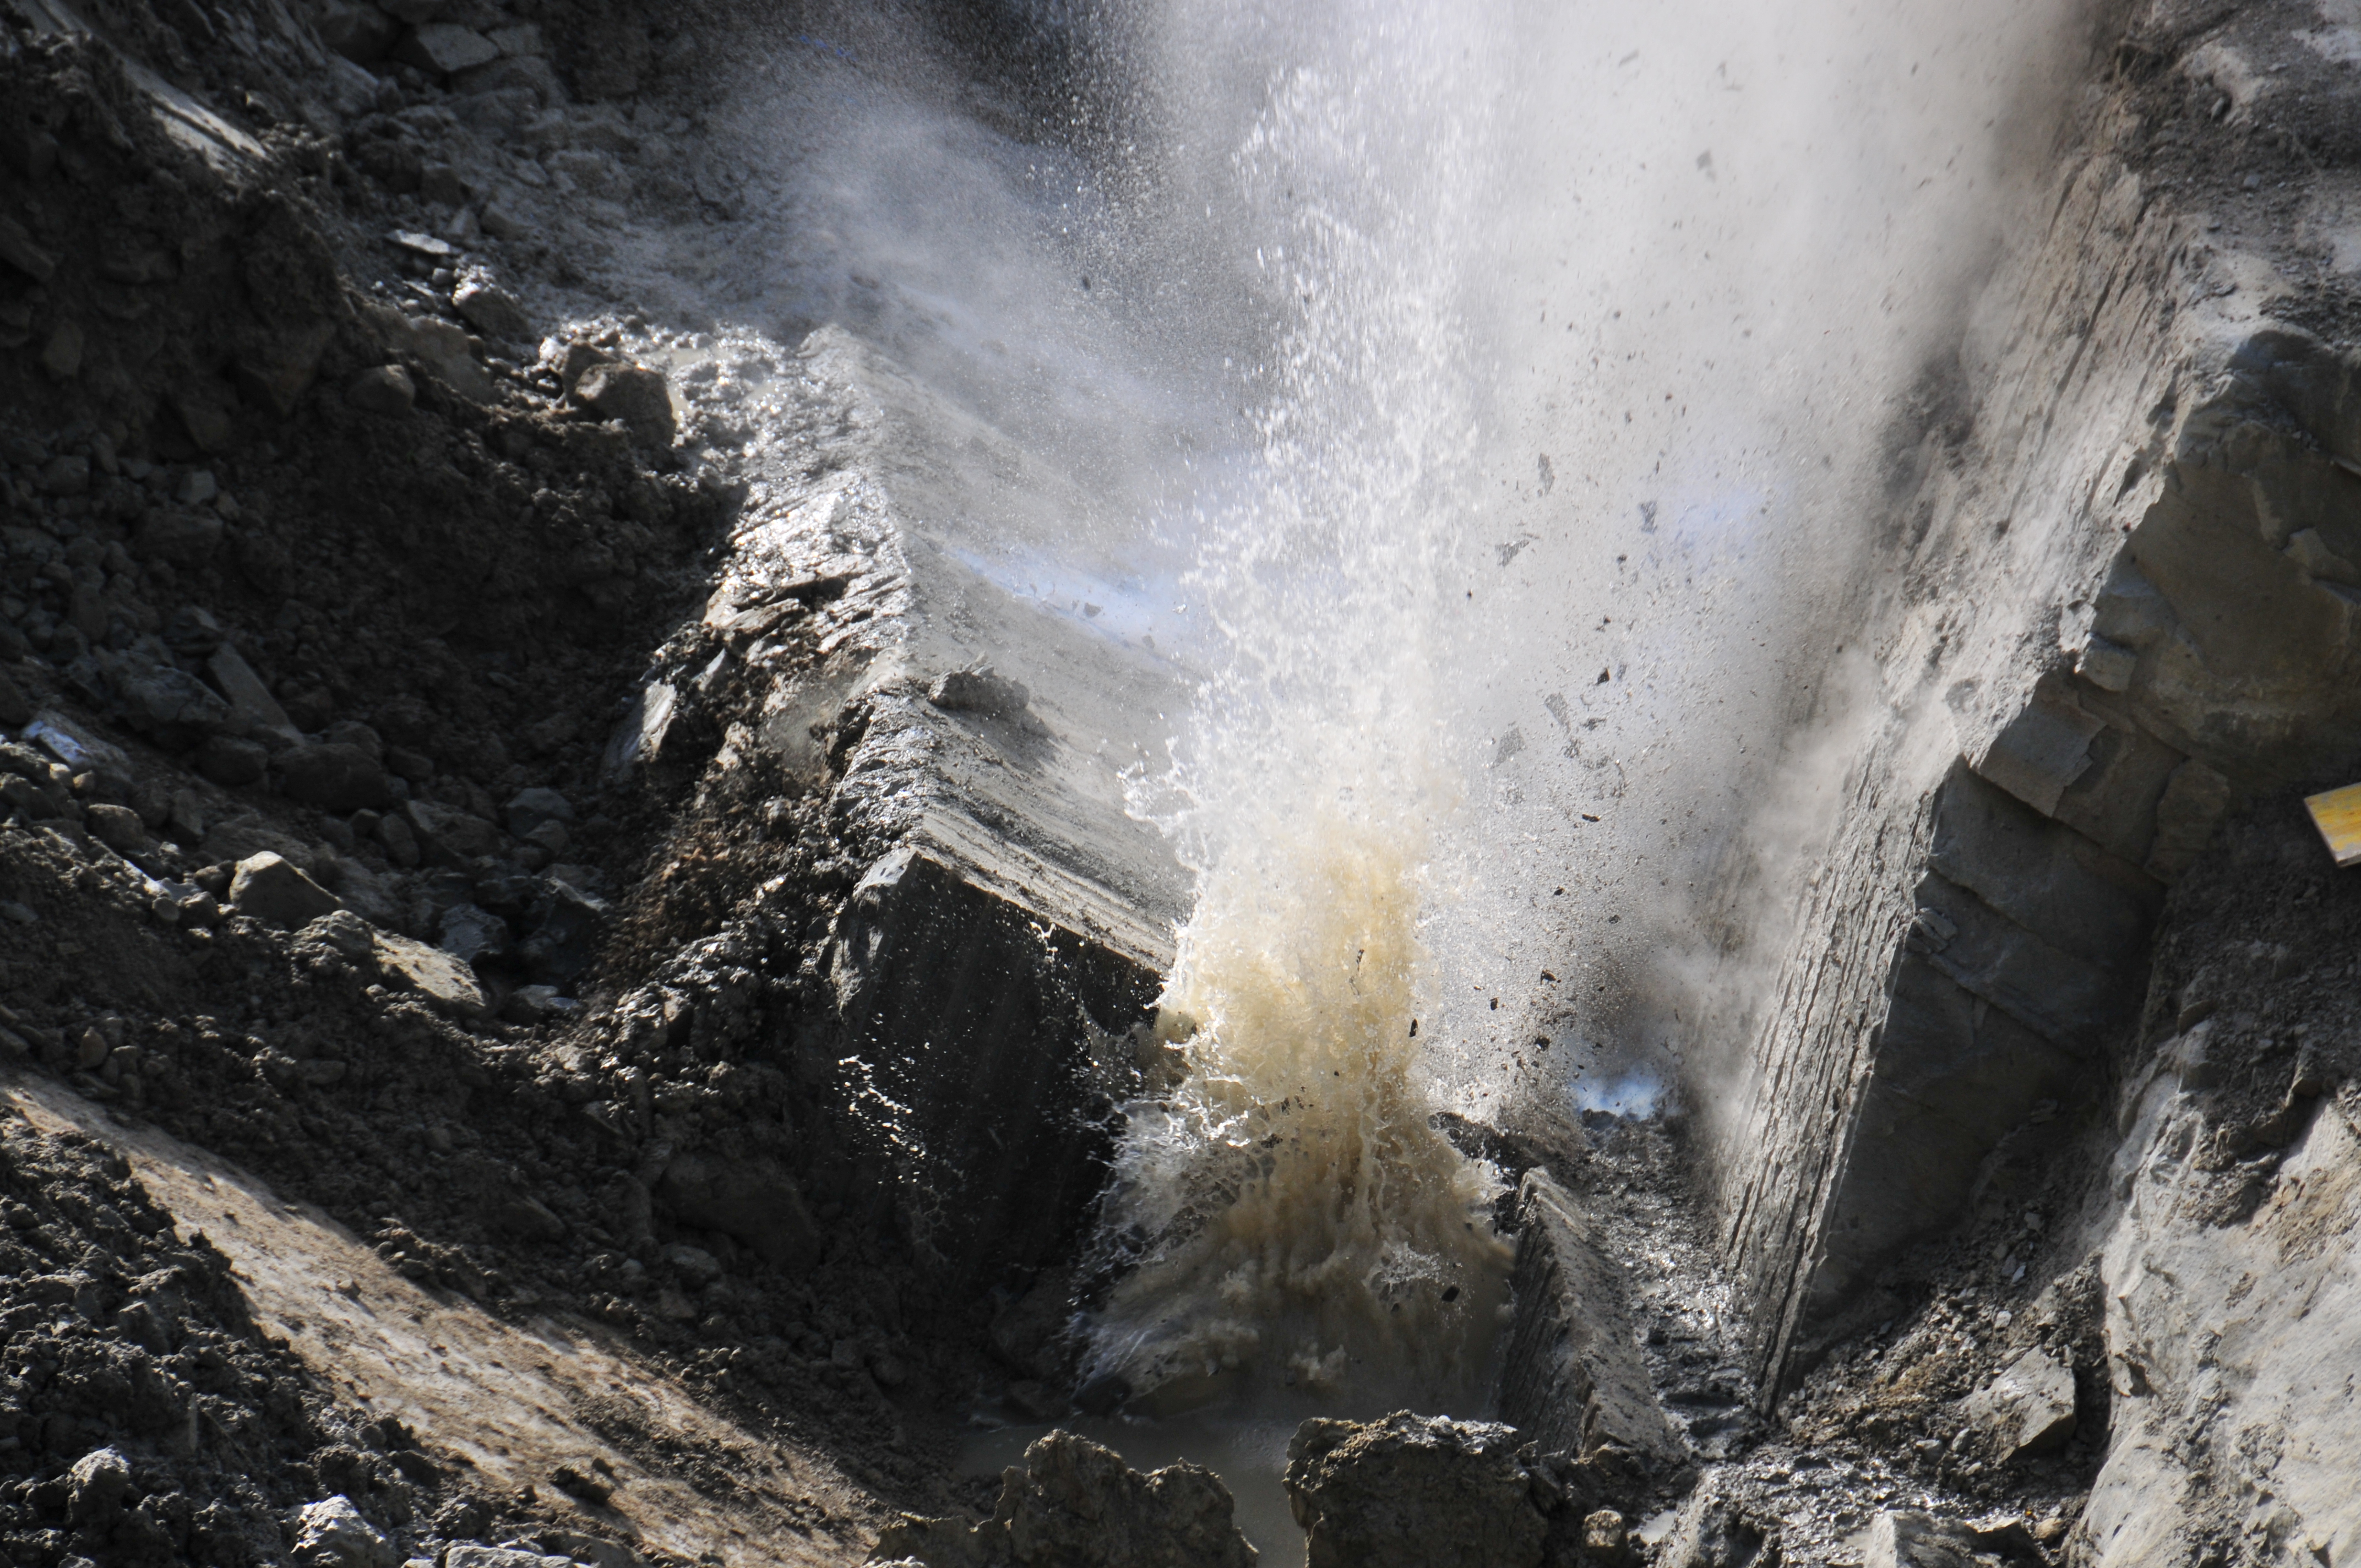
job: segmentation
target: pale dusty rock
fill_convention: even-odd
[[[298,1568],[392,1568],[398,1555],[391,1541],[361,1516],[346,1497],[335,1496],[307,1505],[301,1513],[292,1558]]]
[[[2023,1354],[1964,1402],[1963,1411],[1977,1429],[1986,1434],[2005,1460],[2048,1452],[2067,1442],[2075,1429],[2075,1386],[2070,1369],[2038,1348]]]
[[[1516,1453],[1521,1440],[1513,1428],[1399,1413],[1369,1424],[1319,1419],[1304,1421],[1290,1442],[1285,1483],[1295,1518],[1307,1532],[1307,1568],[1539,1568],[1550,1522],[1533,1499],[1532,1478]]]
[[[236,912],[285,929],[295,929],[339,907],[337,899],[283,857],[269,850],[240,861],[230,888],[230,902]]]
[[[491,1004],[488,992],[467,966],[451,954],[412,938],[379,930],[374,934],[375,958],[389,986],[415,992],[438,1011],[461,1021],[478,1020],[489,1014]]]

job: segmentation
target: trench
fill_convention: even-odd
[[[2335,1563],[2361,1551],[2352,1418],[2356,899],[2305,811],[2361,765],[2354,88],[2361,21],[2342,0],[1945,8],[1341,5],[617,7],[578,0],[9,4],[0,381],[8,576],[0,597],[0,1036],[24,1132],[7,1221],[0,1521],[13,1561],[317,1557],[331,1523],[454,1568],[721,1561],[1510,1563]],[[247,1312],[206,1318],[124,1260],[163,1247]],[[105,1191],[133,1179],[171,1223],[136,1245]]]

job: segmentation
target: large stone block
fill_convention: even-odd
[[[2052,1042],[1960,985],[1920,953],[1905,950],[1894,965],[1887,1012],[1833,1181],[1832,1199],[1799,1321],[1807,1344],[1815,1326],[1833,1322],[1878,1268],[1911,1245],[1949,1228],[1966,1209],[1986,1159],[2046,1100],[2063,1099],[2086,1068],[2076,1050]]]
[[[1111,1153],[1112,1090],[1130,1061],[1129,1031],[1150,1019],[1163,961],[1150,932],[1134,923],[1125,942],[1078,913],[1087,904],[1120,922],[1122,911],[1104,895],[1038,861],[1017,869],[990,863],[1008,855],[971,828],[960,848],[924,835],[874,866],[851,897],[831,957],[841,1038],[829,1042],[826,1066],[844,1091],[874,1107],[890,1102],[901,1223],[911,1244],[959,1277],[983,1278],[1036,1268],[1061,1255],[1076,1237]]]
[[[1945,782],[1937,807],[1928,866],[1950,883],[1973,894],[1997,913],[2050,945],[2088,963],[2113,969],[2137,965],[2161,902],[2162,887],[2135,865],[2109,852],[2080,833],[2044,817],[1962,767]],[[2151,799],[2146,813],[2152,823],[2155,807]]]
[[[1639,1354],[1619,1271],[1602,1251],[1593,1223],[1576,1199],[1546,1173],[1537,1168],[1525,1174],[1519,1197],[1520,1227],[1513,1283],[1517,1306],[1500,1376],[1499,1406],[1502,1417],[1545,1448],[1587,1456],[1611,1443],[1665,1469],[1686,1461],[1687,1449],[1658,1401]]]

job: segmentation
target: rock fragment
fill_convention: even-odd
[[[446,22],[431,22],[420,27],[394,49],[394,57],[402,63],[444,76],[487,63],[501,57],[499,47],[475,30]]]
[[[2004,1462],[2052,1451],[2071,1438],[2076,1426],[2075,1385],[2071,1369],[2037,1347],[2015,1359],[1988,1385],[1967,1398],[1961,1409],[1972,1426],[1984,1434]]]
[[[239,861],[230,886],[230,902],[236,912],[284,929],[294,930],[339,907],[335,896],[276,852],[264,851]]]

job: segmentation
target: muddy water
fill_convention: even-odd
[[[1426,962],[1419,927],[1419,849],[1332,806],[1208,872],[1163,1003],[1162,1026],[1183,1079],[1159,1101],[1134,1106],[1105,1215],[1106,1245],[1132,1266],[1092,1324],[1092,1375],[1121,1376],[1141,1409],[1167,1413],[1273,1387],[1337,1401],[1467,1409],[1480,1405],[1488,1351],[1503,1302],[1510,1249],[1488,1223],[1499,1183],[1488,1168],[1464,1158],[1430,1123],[1434,1111],[1416,1030]]]

